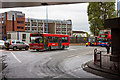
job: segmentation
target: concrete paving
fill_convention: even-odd
[[[112,71],[112,70],[104,68],[100,68],[99,66],[95,65],[93,60],[90,61],[85,64],[85,65],[89,67],[85,68],[84,69],[84,70],[92,73],[103,77],[111,79],[112,78],[118,78],[119,80],[120,76],[120,73]]]

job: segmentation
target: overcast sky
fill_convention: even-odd
[[[79,4],[72,4],[60,5],[56,5],[48,6],[48,19],[60,20],[64,20],[71,19],[72,21],[72,28],[73,26],[72,30],[77,30],[89,32],[89,25],[87,13],[87,9],[88,3],[81,3]],[[18,8],[14,8],[4,9],[0,9],[0,13],[12,10],[17,11],[23,11],[21,12],[25,13],[25,17],[28,18],[28,17],[30,18],[45,19],[46,19],[46,6],[40,6],[38,7],[34,7]]]

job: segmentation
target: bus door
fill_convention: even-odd
[[[58,41],[58,48],[61,48],[61,38],[59,36]]]
[[[44,48],[47,49],[48,47],[48,37],[44,37]]]

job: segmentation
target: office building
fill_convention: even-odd
[[[0,14],[0,39],[6,40],[7,38],[7,31],[25,31],[25,14],[21,12],[17,11],[7,11],[9,12],[1,13]]]
[[[70,20],[48,20],[48,33],[57,34],[66,34],[70,36],[72,35],[72,21]],[[44,19],[38,19],[26,18],[25,21],[25,31],[28,32],[33,32],[46,33],[47,29],[46,31],[47,28],[46,27],[46,20]]]

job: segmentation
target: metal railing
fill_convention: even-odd
[[[107,54],[107,51],[102,51],[95,49],[94,50],[94,64],[99,67],[104,69],[111,70],[116,72],[120,72],[119,69],[119,64],[118,66],[119,63],[118,62],[114,62],[110,60],[110,58],[111,54]]]

